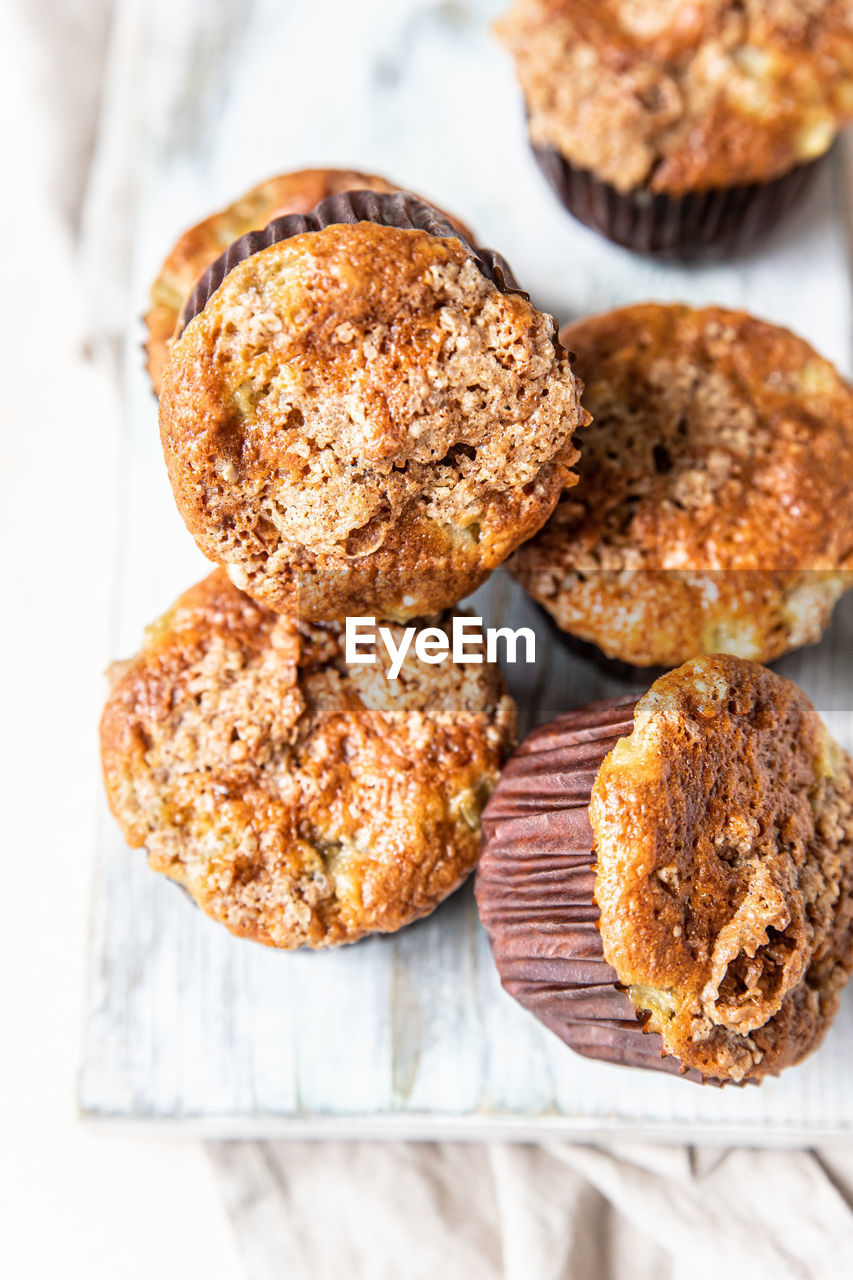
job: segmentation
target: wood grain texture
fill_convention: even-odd
[[[118,362],[125,392],[123,530],[116,595],[115,656],[136,651],[142,628],[206,570],[174,508],[159,448],[155,405],[142,370],[140,316],[156,267],[180,229],[272,172],[327,162],[382,171],[454,209],[508,257],[525,288],[563,321],[627,301],[656,297],[740,306],[795,328],[849,372],[851,316],[844,182],[838,164],[826,171],[808,203],[749,260],[687,271],[634,259],[571,222],[547,191],[526,149],[522,116],[510,66],[487,32],[496,3],[365,0],[358,7],[317,0],[313,6],[125,0],[116,6],[97,151],[84,210],[84,263],[94,348]],[[80,1107],[91,1116],[155,1121],[230,1136],[353,1134],[402,1137],[594,1136],[605,1132],[780,1143],[853,1134],[853,1102],[847,1066],[853,1056],[853,1000],[849,997],[824,1049],[806,1065],[756,1090],[721,1092],[586,1061],[573,1055],[501,991],[468,885],[427,920],[398,934],[327,954],[278,954],[231,938],[128,850],[105,810],[93,902],[90,999],[79,1091]],[[505,574],[499,573],[472,601],[489,622],[536,627],[539,662],[508,671],[525,729],[579,703],[634,689],[573,652]],[[823,644],[785,659],[778,668],[804,686],[840,740],[853,747],[853,599],[846,600]]]

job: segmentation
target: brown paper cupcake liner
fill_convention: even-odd
[[[593,785],[604,759],[619,739],[632,732],[636,696],[623,696],[573,711],[531,734],[509,760],[482,817],[484,844],[476,879],[476,899],[504,989],[574,1050],[590,1058],[682,1075],[698,1083],[717,1083],[665,1053],[659,1034],[646,1031],[615,971],[606,961],[598,928],[599,911],[593,896],[595,877],[592,831],[587,813]]]
[[[179,324],[178,334],[202,311],[227,274],[243,261],[274,244],[301,234],[323,230],[332,225],[366,222],[407,230],[422,230],[438,238],[457,238],[470,253],[482,274],[502,292],[529,297],[519,286],[506,260],[495,251],[480,247],[467,238],[458,227],[432,205],[408,192],[380,193],[367,190],[336,193],[323,199],[308,214],[290,214],[274,219],[261,230],[249,232],[235,240],[200,277],[185,304]]]
[[[575,167],[555,148],[531,146],[538,165],[565,207],[581,222],[623,247],[646,255],[687,259],[705,256],[731,256],[742,252],[771,231],[784,214],[800,200],[811,184],[825,156],[798,166],[772,181],[690,193],[678,198],[641,189],[623,194],[588,171]]]

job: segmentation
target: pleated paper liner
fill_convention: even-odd
[[[679,259],[738,255],[766,236],[807,191],[824,156],[798,166],[770,181],[688,193],[678,198],[640,188],[623,194],[588,171],[575,167],[554,148],[532,146],[534,155],[543,174],[569,212],[584,224],[625,248],[647,255]]]
[[[476,879],[477,904],[504,988],[571,1048],[585,1056],[622,1065],[641,1067],[682,1075],[698,1083],[720,1084],[664,1053],[661,1036],[646,1030],[614,969],[605,960],[598,925],[599,912],[593,896],[595,878],[592,831],[587,813],[592,787],[603,760],[619,739],[632,732],[636,697],[629,695],[597,703],[563,716],[531,734],[509,760],[482,817],[484,844]]]
[[[179,324],[179,333],[202,311],[227,274],[243,261],[270,246],[298,235],[323,230],[330,226],[366,222],[406,230],[421,230],[440,238],[456,238],[468,250],[482,274],[502,292],[528,296],[519,286],[506,260],[495,251],[481,247],[463,234],[461,228],[435,207],[409,192],[381,193],[364,190],[341,192],[324,198],[308,214],[288,214],[272,220],[263,230],[252,231],[236,239],[200,277],[185,304]]]

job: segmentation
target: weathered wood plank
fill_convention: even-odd
[[[206,569],[174,510],[159,450],[155,406],[141,369],[139,321],[149,280],[178,229],[272,171],[334,162],[384,171],[456,209],[505,252],[536,300],[565,319],[630,300],[659,296],[738,305],[794,327],[845,368],[850,367],[851,309],[843,184],[839,170],[828,171],[807,205],[749,261],[688,271],[635,260],[570,222],[544,187],[524,146],[523,123],[510,67],[485,30],[497,6],[488,0],[433,5],[410,0],[364,0],[358,7],[319,0],[311,7],[234,1],[176,6],[161,0],[126,0],[117,7],[99,148],[87,200],[85,266],[96,341],[103,351],[122,339],[126,414],[121,565],[116,588],[115,652],[119,657],[137,648],[141,628]],[[127,851],[105,812],[93,909],[92,982],[79,1101],[88,1115],[151,1119],[217,1133],[352,1133],[401,1136],[536,1136],[612,1132],[784,1142],[853,1132],[853,1100],[844,1076],[853,1052],[853,1001],[849,998],[824,1050],[806,1066],[757,1090],[724,1093],[586,1062],[570,1054],[501,991],[468,887],[430,919],[398,935],[327,955],[278,955],[228,937]],[[506,576],[499,573],[473,603],[489,620],[536,627],[541,649],[537,668],[510,671],[524,729],[573,705],[626,688],[570,652]],[[853,747],[853,599],[846,601],[823,645],[787,659],[781,668],[809,690],[837,734]]]

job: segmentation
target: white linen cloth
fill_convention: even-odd
[[[87,1258],[89,1277],[150,1275],[162,1229],[159,1274],[204,1275],[207,1280],[244,1273],[248,1280],[375,1280],[438,1277],[442,1280],[643,1280],[702,1280],[704,1276],[840,1279],[853,1274],[853,1148],[834,1147],[812,1152],[692,1150],[684,1147],[617,1144],[607,1149],[556,1142],[543,1145],[235,1142],[206,1145],[243,1263],[224,1236],[214,1199],[191,1154],[202,1150],[188,1139],[179,1158],[173,1144],[123,1140],[112,1164],[108,1146],[71,1140],[61,1150],[79,1153],[55,1182],[56,1139],[37,1127],[29,1132],[35,1146],[18,1154],[9,1190],[29,1206],[9,1215],[0,1250],[26,1249],[27,1262],[46,1257],[52,1243],[66,1256]],[[31,121],[27,145],[12,156],[18,175],[30,145],[45,151],[17,195],[51,207],[34,225],[55,237],[40,262],[49,279],[31,281],[29,300],[52,296],[54,322],[46,319],[55,366],[101,415],[115,402],[107,365],[97,376],[87,364],[73,298],[73,252],[104,71],[101,59],[110,4],[70,2],[62,7],[29,1],[16,5],[3,48],[16,70],[16,121]],[[27,1026],[26,1063],[55,1064],[61,1097],[67,1093],[70,1057],[52,1042],[44,1019]],[[43,637],[48,624],[45,602],[53,600],[69,564],[46,556],[33,568],[42,593],[31,604],[31,626]],[[49,656],[57,662],[56,697],[74,681],[81,654],[57,638],[56,654],[34,644],[33,677],[42,674]],[[27,369],[23,354],[37,310],[24,299],[4,337],[9,368]],[[39,448],[22,445],[9,453],[12,490],[26,494]],[[28,224],[19,205],[3,210],[3,241],[7,256]],[[58,593],[70,625],[72,596],[85,611],[88,592],[84,582]],[[28,1099],[24,1069],[3,1099]],[[67,476],[81,484],[93,457],[78,471],[69,445]],[[68,897],[41,905],[58,917],[69,910]],[[81,432],[87,427],[79,403],[68,423]],[[45,1268],[17,1265],[8,1274],[50,1274]],[[70,732],[64,744],[71,769],[77,738]],[[64,1223],[63,1233],[51,1243],[52,1222]],[[44,1190],[55,1208],[44,1222]],[[54,937],[48,918],[40,922],[45,937]],[[70,1216],[62,1217],[59,1202],[73,1206]],[[15,958],[10,954],[2,969],[10,974]],[[163,1197],[175,1207],[156,1209]]]
[[[223,1143],[210,1145],[247,1269],[247,1280],[271,1280],[275,1277],[351,1277],[366,1280],[428,1280],[652,1280],[740,1280],[748,1276],[762,1280],[840,1280],[850,1276],[853,1259],[853,1152],[849,1148],[807,1152],[692,1149],[687,1147],[620,1144],[606,1149],[560,1142],[532,1146],[507,1144]]]

